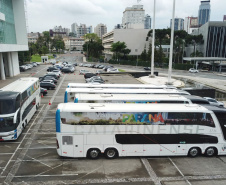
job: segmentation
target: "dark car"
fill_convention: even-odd
[[[77,66],[77,63],[75,63],[71,65],[75,66],[73,67]]]
[[[58,70],[58,68],[54,67],[50,67],[46,70],[49,72],[50,72],[54,70]]]
[[[85,80],[86,78],[90,78],[97,75],[93,73],[85,73],[84,76]]]
[[[53,77],[49,76],[45,76],[47,77],[40,78],[40,81],[47,80],[51,80],[55,83],[53,84],[57,84],[57,80]]]
[[[59,79],[59,76],[55,74],[45,74],[47,75],[43,76],[44,78],[48,76],[53,77],[57,80]]]
[[[151,67],[144,67],[144,70],[151,70]]]
[[[45,95],[48,93],[47,89],[41,87],[40,90],[41,88],[41,92],[44,96]]]
[[[73,71],[71,67],[64,67],[61,71],[61,72],[66,73],[72,73]]]
[[[18,67],[20,68],[20,72],[22,72],[26,71],[25,67],[23,66]]]
[[[45,88],[49,90],[50,89],[55,89],[56,85],[54,83],[46,82],[40,82],[40,87]]]

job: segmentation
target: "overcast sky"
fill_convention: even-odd
[[[27,0],[27,9],[29,32],[40,32],[47,31],[55,26],[62,26],[71,29],[71,24],[75,22],[78,24],[82,23],[88,26],[92,25],[93,29],[97,24],[102,23],[107,25],[108,32],[112,30],[116,24],[121,24],[122,22],[123,11],[124,11],[126,7],[130,7],[137,4],[137,0]],[[169,27],[171,16],[172,18],[172,12],[173,0],[156,0],[157,4],[156,13],[156,28],[165,28]],[[176,17],[180,18],[184,18],[188,16],[197,16],[200,3],[200,0],[176,0]],[[211,21],[223,21],[223,15],[226,15],[226,0],[211,0]],[[154,0],[143,0],[138,4],[144,5],[145,14],[153,15],[153,4]]]

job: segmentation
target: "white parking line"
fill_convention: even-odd
[[[32,123],[24,137],[20,143],[17,147],[15,151],[9,160],[1,173],[1,175],[2,175],[8,166],[14,156],[17,152],[23,142],[27,135],[30,129],[33,125],[36,119],[39,115],[41,111],[37,114],[37,115],[33,122]],[[44,104],[41,109],[42,110],[44,106]]]
[[[168,158],[174,166],[185,180],[189,185],[192,185],[187,179],[186,180],[184,175],[174,162],[173,162],[171,158],[168,157]]]

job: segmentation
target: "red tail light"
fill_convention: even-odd
[[[56,141],[57,149],[59,149],[59,144],[57,138]]]
[[[36,103],[35,99],[32,103],[32,105],[35,105]]]

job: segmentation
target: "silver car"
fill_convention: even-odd
[[[209,101],[210,104],[216,106],[220,107],[224,107],[224,103],[222,102],[220,102],[212,98],[208,97],[202,97]]]

